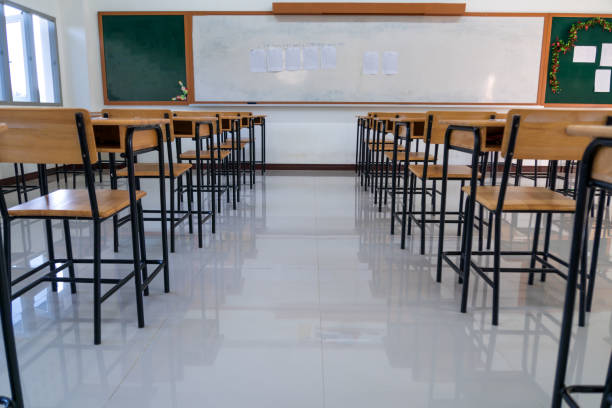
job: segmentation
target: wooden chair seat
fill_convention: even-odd
[[[159,177],[159,165],[155,163],[134,163],[135,177]],[[174,163],[173,166],[174,173],[174,177],[179,177],[193,167],[192,165],[187,163]],[[128,173],[127,168],[121,168],[116,173],[117,177],[127,177]],[[165,164],[164,176],[169,178],[170,174],[169,165]]]
[[[228,157],[232,153],[226,150],[220,152],[220,157],[216,150],[206,150],[204,151],[200,151],[200,158],[204,160],[209,160],[213,158],[218,158],[222,160]],[[191,150],[185,152],[180,155],[180,159],[185,160],[196,160],[196,150]]]
[[[469,166],[463,165],[448,165],[448,179],[462,180],[470,180],[472,175],[472,170]],[[427,179],[436,180],[442,180],[443,176],[443,165],[428,165],[427,170]],[[409,165],[409,171],[412,172],[417,177],[423,179],[424,165]],[[477,177],[481,178],[481,174],[479,171]]]
[[[79,190],[61,189],[53,192],[47,195],[36,198],[22,204],[12,207],[8,211],[9,215],[13,217],[68,217],[93,218],[89,197],[87,190]],[[115,214],[128,207],[130,203],[129,192],[125,190],[96,190],[96,194],[99,214],[101,218],[106,218]],[[136,198],[140,199],[147,194],[143,191],[136,191]]]
[[[512,186],[508,186],[504,198],[503,211],[507,212],[518,211],[528,211],[575,212],[575,201],[568,197],[544,187]],[[483,186],[477,188],[476,197],[476,201],[485,207],[490,210],[495,210],[497,206],[499,193],[499,186]],[[469,185],[462,188],[469,196],[470,190]]]
[[[409,156],[409,161],[414,162],[425,162],[425,152],[410,152],[408,158]],[[406,161],[406,152],[404,151],[397,154],[397,161],[403,162]],[[385,157],[392,161],[393,159],[393,152],[385,152]],[[434,161],[434,155],[429,155],[428,161]]]
[[[232,146],[232,142],[230,141],[226,141],[220,145],[220,148],[225,150],[230,149],[230,151],[233,147]],[[244,148],[244,146],[248,145],[250,141],[246,140],[241,140],[240,143],[240,149]],[[238,147],[238,143],[236,140],[234,143],[236,145],[236,149]],[[213,148],[214,149],[218,148],[217,147],[216,143]]]
[[[370,142],[369,145],[369,149],[372,150],[379,151],[384,149],[384,151],[393,151],[393,143],[392,141],[388,141],[383,144],[381,141],[378,145],[378,146],[374,143]],[[398,145],[397,148],[398,151],[404,151],[406,150],[405,145]]]

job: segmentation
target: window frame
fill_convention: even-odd
[[[41,106],[62,106],[63,102],[58,44],[57,26],[56,19],[53,17],[13,2],[8,0],[0,0],[0,67],[0,81],[2,85],[0,92],[0,105]],[[20,10],[24,13],[23,21],[25,45],[23,52],[26,59],[26,77],[28,92],[34,101],[17,101],[13,100],[10,72],[8,49],[8,42],[6,30],[6,19],[4,11],[4,4]],[[38,84],[34,35],[32,18],[34,15],[54,23],[49,28],[51,68],[52,69],[54,94],[57,95],[57,102],[40,102],[40,95]]]

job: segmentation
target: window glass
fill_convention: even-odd
[[[22,10],[6,5],[4,7],[6,23],[6,29],[11,86],[12,90],[12,96],[14,101],[24,102],[30,100],[27,67],[25,40],[24,18]]]
[[[7,1],[0,0],[0,10],[4,12],[5,25],[4,30],[0,30],[0,98],[9,103],[57,104],[61,103],[55,20]]]

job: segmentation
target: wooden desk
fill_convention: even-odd
[[[175,138],[194,138],[196,125],[199,122],[212,122],[212,134],[211,134],[209,125],[200,125],[199,132],[200,137],[212,136],[217,133],[217,116],[199,116],[196,115],[192,116],[176,116],[172,117]]]
[[[253,116],[252,116],[254,123],[254,125],[262,125],[266,117],[266,115],[255,115]]]
[[[4,133],[4,132],[8,131],[8,126],[4,123],[0,123],[0,133]]]
[[[237,120],[241,121],[243,117],[237,115],[225,114],[220,113],[219,115],[220,129],[223,132],[231,132],[233,129],[233,122]],[[242,122],[240,122],[237,130],[239,130]]]
[[[426,117],[425,113],[408,113],[406,114],[402,114],[398,117],[394,118],[384,118],[380,120],[386,120],[385,129],[388,132],[394,132],[396,122],[410,122],[411,139],[423,139],[424,137],[425,125]],[[401,126],[399,138],[405,139],[406,137],[404,128],[406,126]]]
[[[501,152],[502,144],[503,135],[506,124],[506,119],[490,119],[486,120],[478,119],[455,120],[451,119],[449,120],[441,120],[439,124],[472,127],[479,128],[481,136],[481,152]],[[454,130],[452,136],[452,145],[462,147],[468,149],[473,149],[474,145],[474,136],[472,132]]]
[[[120,119],[92,118],[91,122],[93,126],[96,147],[99,152],[118,153],[126,153],[125,136],[128,128],[159,125],[163,129],[163,125],[169,124],[169,119]],[[153,129],[141,130],[134,132],[133,139],[133,151],[137,151],[157,147],[157,136],[156,131],[153,127]]]

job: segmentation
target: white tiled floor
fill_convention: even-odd
[[[171,255],[171,294],[163,294],[161,278],[156,280],[145,304],[146,328],[137,329],[133,287],[129,284],[103,305],[103,345],[93,346],[91,288],[80,284],[78,295],[71,295],[65,285],[57,295],[43,284],[12,304],[27,407],[477,407],[544,407],[549,406],[565,282],[553,276],[528,288],[525,275],[502,277],[500,327],[490,326],[491,290],[472,278],[468,314],[459,313],[460,286],[450,270],[445,267],[442,285],[434,282],[437,227],[428,230],[427,255],[419,256],[417,239],[409,239],[406,251],[399,248],[399,235],[389,235],[389,212],[377,213],[370,194],[362,191],[353,176],[347,174],[317,177],[268,173],[251,192],[247,190],[237,212],[225,207],[215,237],[206,225],[205,249],[197,249],[197,237],[180,228],[176,253]],[[568,382],[601,383],[607,366],[612,340],[612,274],[609,220],[602,246],[594,307],[586,328],[576,329],[569,371]],[[41,222],[14,223],[13,238],[15,254],[13,264],[36,263],[46,255]],[[533,220],[528,216],[505,219],[504,234],[508,246],[516,248],[528,246]],[[556,217],[553,232],[555,252],[566,254],[572,217]],[[74,250],[80,254],[91,254],[90,227],[85,223],[73,223]],[[148,222],[148,251],[151,256],[160,252],[159,226]],[[104,232],[104,256],[113,256],[111,225],[107,221]],[[129,226],[121,229],[121,254],[126,257],[130,254]],[[55,227],[56,250],[62,254],[61,225]],[[448,227],[447,246],[456,246],[455,227]],[[0,391],[8,392],[5,368],[0,376]],[[595,400],[583,399],[586,406],[597,406]],[[78,274],[90,274],[89,267],[81,267]],[[155,194],[149,194],[148,203],[153,207]]]

